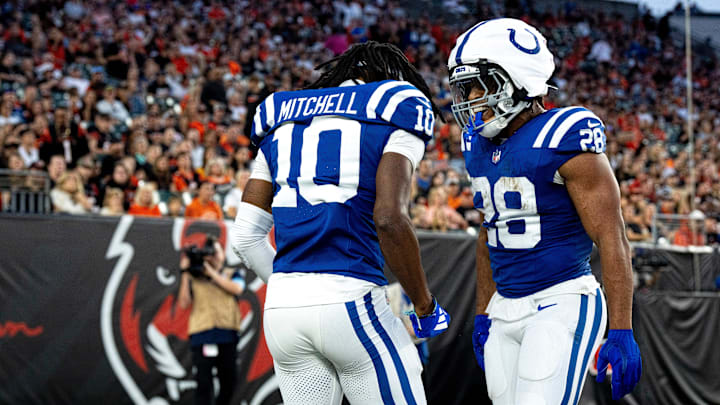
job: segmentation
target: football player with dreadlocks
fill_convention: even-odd
[[[234,224],[234,249],[247,265],[268,281],[263,328],[285,404],[340,404],[344,394],[352,404],[426,404],[419,357],[401,321],[392,314],[385,297],[384,259],[414,304],[415,312],[410,315],[417,337],[432,337],[446,330],[451,319],[430,293],[420,261],[419,246],[407,213],[412,174],[433,134],[434,114],[438,112],[425,81],[395,46],[371,42],[353,46],[346,53],[318,67],[325,70],[318,80],[302,91],[273,93],[259,105],[253,123],[252,140],[260,148]],[[274,222],[277,248],[276,255],[266,238]]]
[[[478,23],[459,37],[448,61],[453,99],[452,112],[463,131],[462,148],[474,193],[474,204],[482,213],[484,222],[477,243],[477,297],[473,344],[478,364],[485,369],[488,394],[495,404],[550,405],[577,404],[589,362],[604,335],[609,311],[609,335],[598,357],[599,380],[604,379],[608,362],[612,365],[612,391],[616,399],[632,391],[641,374],[641,357],[633,336],[631,316],[633,290],[629,244],[625,236],[617,181],[606,157],[604,124],[594,113],[580,106],[545,110],[542,97],[546,95],[555,62],[540,31],[517,19],[502,18]],[[598,247],[602,265],[604,292],[590,271],[589,258],[594,242]]]

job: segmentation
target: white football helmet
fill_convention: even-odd
[[[554,70],[554,59],[548,48],[546,39],[533,27],[520,20],[509,18],[501,18],[480,22],[458,37],[456,44],[450,55],[448,63],[453,100],[452,109],[456,122],[465,130],[490,138],[495,137],[522,111],[530,106],[534,97],[546,95],[549,87],[547,83]],[[473,88],[484,91],[482,97],[470,100],[468,98]],[[484,122],[481,115],[490,108],[494,114],[492,121]]]

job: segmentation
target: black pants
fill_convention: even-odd
[[[225,405],[229,404],[234,391],[236,379],[236,343],[226,343],[224,344],[217,344],[219,351],[217,357],[205,357],[203,354],[203,346],[201,345],[192,347],[193,363],[196,369],[196,377],[197,387],[195,393],[195,405],[208,405],[212,404],[214,389],[213,382],[212,367],[216,368],[220,386],[219,394],[215,402],[218,405]]]

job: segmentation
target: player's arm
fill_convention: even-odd
[[[496,286],[492,276],[492,271],[490,263],[489,252],[487,241],[487,228],[481,226],[478,232],[478,237],[476,249],[476,273],[477,277],[476,284],[476,315],[487,315],[486,309],[491,298],[496,290]],[[480,221],[484,221],[484,215],[480,212]]]
[[[188,257],[182,252],[180,261],[181,277],[181,281],[179,290],[178,295],[178,304],[181,309],[185,309],[189,307],[192,303],[192,297],[190,285],[190,274],[186,271],[190,266],[190,261]]]
[[[409,202],[413,168],[409,159],[398,153],[389,152],[383,154],[379,164],[376,176],[376,200],[373,217],[377,231],[381,250],[390,269],[394,274],[413,303],[417,314],[421,316],[433,313],[433,299],[427,285],[426,277],[422,267],[420,257],[419,244],[407,211]]]
[[[236,217],[233,225],[232,240],[231,246],[233,250],[251,270],[255,272],[263,281],[267,282],[272,272],[275,251],[269,241],[267,236],[273,225],[273,218],[271,212],[271,206],[273,198],[273,188],[269,168],[261,151],[256,159],[256,163],[250,178],[243,192],[242,202],[238,206]]]
[[[604,154],[582,153],[572,158],[560,167],[559,174],[564,178],[567,189],[587,233],[598,247],[602,266],[602,276],[608,302],[610,329],[632,329],[632,308],[633,290],[630,247],[626,235],[620,205],[620,191],[608,160]]]

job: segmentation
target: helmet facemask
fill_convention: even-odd
[[[522,111],[530,106],[531,102],[521,97],[508,75],[502,68],[493,64],[482,63],[478,65],[462,65],[455,68],[450,79],[450,85],[453,99],[452,110],[455,120],[465,132],[472,134],[478,134],[490,139],[496,136]],[[490,109],[494,115],[492,120],[485,122],[481,117]],[[468,99],[473,89],[479,90],[482,96],[472,100]]]

